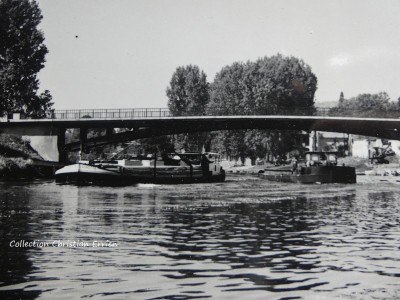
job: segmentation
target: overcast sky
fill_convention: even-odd
[[[337,100],[342,90],[347,98],[363,93],[387,92],[393,101],[400,97],[400,0],[331,0],[327,1],[315,0],[131,0],[37,0],[44,16],[41,26],[46,38],[45,43],[49,50],[45,67],[40,73],[41,89],[50,89],[57,109],[167,107],[166,88],[176,67],[190,64],[197,65],[206,73],[210,83],[221,68],[236,61],[247,61],[280,53],[301,58],[310,66],[318,79],[317,102]]]

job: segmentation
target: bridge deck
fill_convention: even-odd
[[[400,140],[400,119],[368,118],[333,117],[323,116],[270,115],[214,116],[186,116],[174,117],[164,114],[162,110],[142,116],[136,113],[127,118],[125,114],[119,114],[109,118],[109,112],[103,115],[97,115],[93,111],[93,117],[82,117],[80,112],[75,118],[70,114],[62,118],[32,119],[21,119],[3,120],[0,124],[0,133],[5,133],[32,136],[40,136],[57,135],[57,145],[60,155],[60,161],[65,161],[65,151],[82,149],[88,147],[103,145],[115,142],[126,141],[149,137],[192,132],[199,132],[225,130],[254,129],[271,130],[286,130],[323,131],[354,134],[389,139]],[[86,140],[85,130],[92,128],[103,128],[107,129],[122,128],[130,130],[113,134],[109,129],[107,135]],[[65,145],[65,133],[67,128],[81,128],[81,141]]]
[[[5,133],[19,133],[29,135],[46,135],[57,134],[59,130],[64,130],[67,128],[119,128],[146,129],[148,136],[156,135],[173,134],[188,132],[242,129],[252,129],[311,130],[350,133],[392,139],[400,139],[400,119],[362,118],[334,117],[308,116],[270,116],[197,116],[174,117],[130,118],[113,118],[109,119],[103,118],[59,119],[38,119],[12,120],[0,123],[0,130]]]

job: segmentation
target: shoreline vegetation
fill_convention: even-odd
[[[0,135],[0,177],[2,180],[13,179],[51,177],[53,174],[53,169],[52,167],[40,165],[44,160],[31,146],[29,141],[13,135],[5,135]]]
[[[44,164],[46,161],[32,148],[29,141],[13,135],[0,135],[0,180],[17,179],[53,178],[55,170],[54,166]],[[368,159],[351,157],[339,158],[338,165],[346,164],[344,165],[355,167],[358,175],[364,175],[366,170],[372,175],[391,176],[400,176],[400,161],[398,157],[394,156],[389,158],[389,164],[373,165],[369,164]],[[267,167],[274,166],[270,162],[256,165],[243,165],[230,161],[224,161],[223,166],[228,174],[255,174]]]

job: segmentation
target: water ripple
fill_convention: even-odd
[[[213,298],[218,299],[326,299],[337,298],[360,299],[400,299],[400,232],[400,192],[394,183],[344,185],[304,185],[271,183],[251,177],[232,177],[224,183],[174,186],[168,185],[140,185],[122,188],[58,185],[49,181],[17,182],[0,182],[1,233],[0,254],[0,295],[2,299],[17,297],[31,299],[38,298],[181,299]],[[9,247],[12,240],[47,241],[50,245],[46,247]],[[76,241],[88,246],[57,246],[57,243],[70,243]],[[116,247],[102,247],[95,243],[116,243]]]

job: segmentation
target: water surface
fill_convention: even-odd
[[[394,299],[400,299],[400,183],[392,182],[359,183],[355,185],[305,185],[274,183],[248,176],[230,176],[225,183],[181,185],[141,185],[125,187],[102,187],[58,185],[52,181],[0,182],[0,255],[0,299],[20,297],[26,299],[62,299],[85,298],[124,299]],[[20,241],[38,243],[31,247],[16,247]]]

